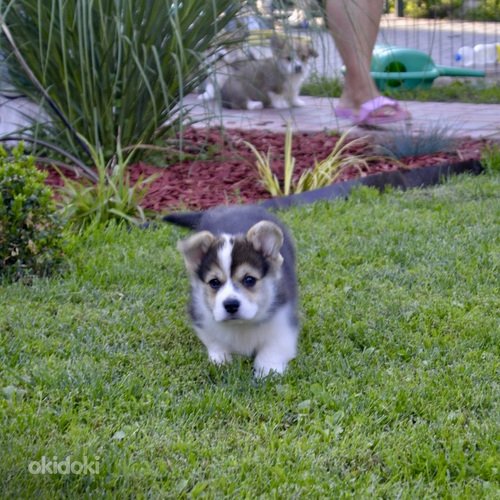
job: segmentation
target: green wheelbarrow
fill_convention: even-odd
[[[379,90],[391,89],[396,90],[408,90],[418,88],[430,88],[437,77],[444,76],[469,77],[484,77],[486,71],[463,68],[436,65],[429,55],[417,50],[389,45],[375,44],[371,65],[371,74]]]

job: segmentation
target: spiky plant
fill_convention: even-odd
[[[390,134],[380,136],[376,149],[377,153],[397,159],[449,151],[454,146],[454,135],[455,127],[437,122],[433,123],[429,123],[424,129],[416,130],[410,125],[393,130]]]
[[[481,162],[486,172],[491,173],[500,173],[500,147],[496,144],[487,144],[485,148],[481,154]]]
[[[102,0],[95,2],[84,0],[17,0],[9,5],[2,18],[2,28],[10,43],[9,69],[11,81],[16,90],[42,103],[51,121],[44,126],[45,136],[64,145],[64,149],[81,157],[84,150],[92,156],[79,137],[83,137],[96,149],[101,147],[107,159],[114,155],[118,137],[124,147],[149,143],[171,132],[163,124],[167,121],[177,131],[185,116],[180,105],[185,94],[193,90],[200,78],[199,63],[204,51],[210,50],[214,38],[239,10],[239,0],[211,0],[205,3],[194,0]]]
[[[355,145],[363,143],[367,137],[361,137],[348,141],[349,129],[342,133],[329,156],[325,159],[320,161],[315,161],[315,166],[311,169],[307,169],[301,176],[297,182],[294,191],[298,193],[311,190],[316,189],[330,185],[336,181],[346,168],[354,167],[361,171],[363,167],[368,168],[368,162],[366,156],[358,154],[355,155],[347,153],[347,149]]]
[[[245,142],[257,158],[255,163],[258,175],[262,184],[272,196],[286,196],[293,193],[299,193],[327,186],[333,183],[346,168],[353,167],[359,168],[368,167],[367,158],[360,154],[353,155],[347,153],[348,148],[364,142],[365,137],[348,140],[349,130],[342,133],[330,155],[325,160],[315,161],[315,165],[301,174],[300,178],[294,182],[293,178],[295,159],[292,155],[292,130],[288,122],[285,138],[283,182],[279,180],[278,176],[272,171],[270,149],[265,155],[257,150],[251,143]]]
[[[112,220],[132,224],[145,222],[145,214],[140,204],[145,198],[152,182],[157,178],[155,174],[145,179],[141,176],[134,185],[130,182],[130,174],[126,170],[133,153],[123,158],[123,152],[118,142],[116,156],[110,163],[106,162],[102,149],[95,150],[89,143],[87,145],[92,154],[98,178],[95,183],[85,178],[78,180],[69,179],[59,172],[65,184],[57,190],[60,198],[61,213],[78,232],[90,226],[104,224]]]
[[[284,163],[283,176],[284,177],[283,186],[271,167],[270,149],[265,156],[260,152],[250,143],[245,140],[245,144],[251,149],[256,158],[255,164],[259,178],[264,186],[272,196],[280,196],[292,194],[292,179],[295,163],[295,158],[291,155],[292,147],[292,131],[289,123],[287,123],[287,128],[285,138]]]

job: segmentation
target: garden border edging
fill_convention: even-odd
[[[360,185],[377,188],[381,193],[388,186],[406,191],[407,189],[424,188],[438,184],[452,176],[467,173],[478,175],[484,170],[479,160],[472,159],[467,161],[448,163],[448,164],[416,168],[375,174],[364,177],[336,183],[326,187],[291,195],[269,199],[254,204],[267,208],[282,209],[292,206],[307,204],[322,200],[331,200],[339,198],[347,198],[352,189]]]

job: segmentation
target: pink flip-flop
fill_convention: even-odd
[[[403,109],[398,101],[383,96],[379,96],[364,103],[361,107],[359,112],[356,116],[352,108],[345,108],[337,106],[334,108],[334,112],[337,117],[351,119],[354,125],[376,125],[400,121],[410,119],[411,115],[407,110]],[[384,108],[392,108],[392,112],[385,110],[383,114],[377,115],[377,112]]]
[[[344,118],[351,119],[353,116],[353,110],[350,108],[343,108],[335,105],[334,110],[335,115],[339,118]]]
[[[356,116],[352,115],[352,120],[355,125],[377,125],[410,119],[411,115],[408,110],[403,109],[398,101],[383,96],[379,96],[362,104],[359,112]],[[376,112],[384,109],[387,108],[379,114]]]

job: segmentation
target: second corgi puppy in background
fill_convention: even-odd
[[[236,61],[216,70],[216,82],[219,89],[222,106],[231,109],[244,109],[253,110],[268,107],[279,109],[304,106],[303,102],[299,96],[300,87],[308,75],[310,59],[318,55],[309,41],[273,35],[270,42],[273,57],[261,59],[249,59]],[[201,96],[202,101],[216,96],[217,89],[212,85]]]

